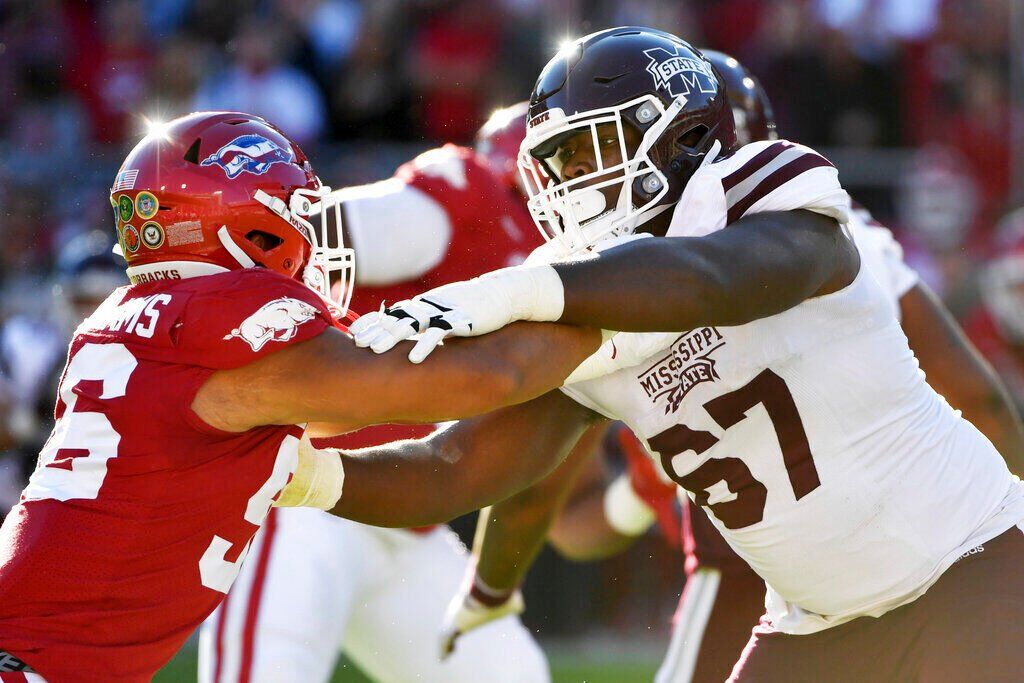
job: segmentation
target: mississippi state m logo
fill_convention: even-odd
[[[223,337],[224,340],[238,338],[246,342],[255,353],[270,341],[285,342],[294,338],[298,331],[298,327],[316,316],[317,310],[311,305],[291,297],[282,297],[265,304],[242,322],[239,326]]]
[[[679,56],[676,47],[671,51],[658,47],[643,51],[650,61],[646,69],[653,77],[655,88],[667,91],[673,98],[689,95],[694,92],[713,93],[717,91],[718,85],[717,78],[709,64],[703,61]]]
[[[258,134],[247,134],[235,138],[201,162],[202,166],[216,165],[222,167],[228,178],[233,179],[244,172],[260,175],[266,173],[273,164],[294,162],[294,156],[290,149],[284,149],[272,141]]]
[[[665,401],[665,414],[677,411],[682,400],[698,384],[719,379],[712,354],[726,343],[722,334],[711,326],[690,331],[679,337],[671,346],[668,354],[638,375],[641,387],[654,404]]]

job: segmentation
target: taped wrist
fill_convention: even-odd
[[[492,588],[480,579],[479,576],[474,575],[473,579],[469,592],[469,598],[485,608],[492,609],[500,606],[506,603],[515,593],[517,589],[500,589]]]
[[[626,536],[639,536],[648,530],[656,520],[655,512],[634,491],[628,477],[623,475],[614,480],[605,493],[604,502],[604,509],[606,520],[611,528]]]
[[[481,279],[488,280],[496,287],[507,300],[513,316],[511,320],[523,320],[541,322],[553,322],[560,318],[564,309],[564,289],[560,276],[552,266],[545,264],[533,266],[519,266],[500,270],[481,276]]]
[[[312,507],[324,510],[330,510],[336,505],[341,496],[344,482],[344,469],[339,453],[329,449],[321,450],[314,448],[305,435],[300,442],[298,450],[298,463],[291,479],[281,492],[274,504],[277,507]]]

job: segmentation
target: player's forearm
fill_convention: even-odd
[[[638,240],[610,249],[590,260],[554,264],[564,287],[562,322],[584,323],[611,330],[640,332],[685,330],[704,325],[739,325],[786,310],[815,294],[834,275],[838,260],[856,258],[835,220],[805,211],[755,214],[734,223],[727,228],[704,237],[669,237]]]
[[[590,417],[584,409],[555,392],[532,401],[459,423],[424,440],[401,442],[341,455],[345,468],[345,490],[333,514],[373,525],[401,527],[439,523],[506,498],[548,473],[562,460],[587,426]]]
[[[500,408],[525,402],[556,388],[587,357],[597,349],[601,341],[599,332],[593,329],[549,323],[521,323],[480,338],[451,340],[420,365],[409,364],[401,354],[376,356],[364,350],[367,385],[372,385],[372,400],[349,401],[345,409],[355,412],[358,419],[365,424],[400,421],[419,422],[438,422],[480,415]]]
[[[550,525],[555,515],[553,510],[531,510],[524,514],[520,510],[508,511],[508,504],[498,504],[481,511],[477,531],[477,544],[474,548],[474,553],[480,553],[477,561],[476,576],[486,585],[498,591],[510,592],[519,586],[544,545]]]
[[[192,406],[199,416],[213,426],[233,432],[267,424],[333,423],[345,431],[386,422],[432,423],[480,415],[499,408],[525,402],[561,385],[566,377],[601,344],[598,330],[554,323],[520,323],[478,339],[452,341],[420,365],[409,364],[401,354],[378,355],[357,346],[335,329],[241,368],[216,373],[201,387]]]
[[[928,369],[921,365],[934,389],[945,397],[952,407],[960,410],[964,418],[969,421],[990,440],[1003,457],[1010,470],[1019,476],[1024,476],[1024,431],[1021,420],[1011,396],[998,378],[982,359],[977,358],[978,364],[965,372],[974,377],[962,377],[955,381],[941,377],[933,382]],[[962,368],[971,366],[958,365]]]
[[[1024,440],[1021,435],[1020,419],[1010,402],[1010,396],[996,393],[991,395],[985,405],[974,405],[962,410],[963,416],[975,425],[993,444],[1002,455],[1010,471],[1019,476],[1024,476]]]
[[[570,495],[581,468],[592,462],[608,423],[602,422],[591,427],[575,446],[570,454],[554,472],[532,486],[482,512],[479,519],[473,554],[477,557],[477,576],[488,586],[501,591],[511,591],[518,586],[543,547],[553,523]]]
[[[931,290],[919,283],[901,298],[902,324],[911,348],[917,357],[930,385],[941,394],[989,439],[1001,453],[1011,471],[1018,475],[1024,475],[1024,428],[1012,397],[995,372]]]

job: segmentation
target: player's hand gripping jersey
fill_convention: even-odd
[[[918,597],[960,554],[1001,533],[1024,517],[1024,499],[994,447],[927,385],[893,313],[891,302],[864,264],[853,283],[838,292],[810,299],[785,312],[740,326],[688,330],[637,365],[567,387],[567,394],[606,416],[623,420],[644,441],[669,475],[702,506],[734,549],[769,585],[769,615],[776,630],[810,633],[862,615],[878,615]],[[691,179],[675,211],[669,235],[697,236],[711,233],[750,212],[808,209],[846,220],[849,202],[830,163],[806,147],[782,141],[749,144],[724,160],[704,165]]]
[[[295,466],[300,427],[269,426],[238,433],[221,432],[203,423],[189,408],[197,390],[215,370],[237,367],[319,334],[333,323],[327,304],[304,284],[266,269],[247,269],[192,279],[159,281],[120,288],[79,328],[72,342],[56,409],[57,423],[21,500],[4,524],[0,541],[0,646],[28,662],[51,681],[142,681],[172,656],[229,589],[245,556],[251,539]]]

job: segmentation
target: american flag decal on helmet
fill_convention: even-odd
[[[111,192],[115,192],[125,190],[130,190],[134,188],[139,171],[136,169],[120,171],[116,176],[115,181],[111,189]]]
[[[785,141],[778,141],[766,147],[737,169],[722,179],[728,210],[727,223],[732,223],[741,217],[756,203],[807,171],[820,167],[835,167],[827,159],[808,148]]]

